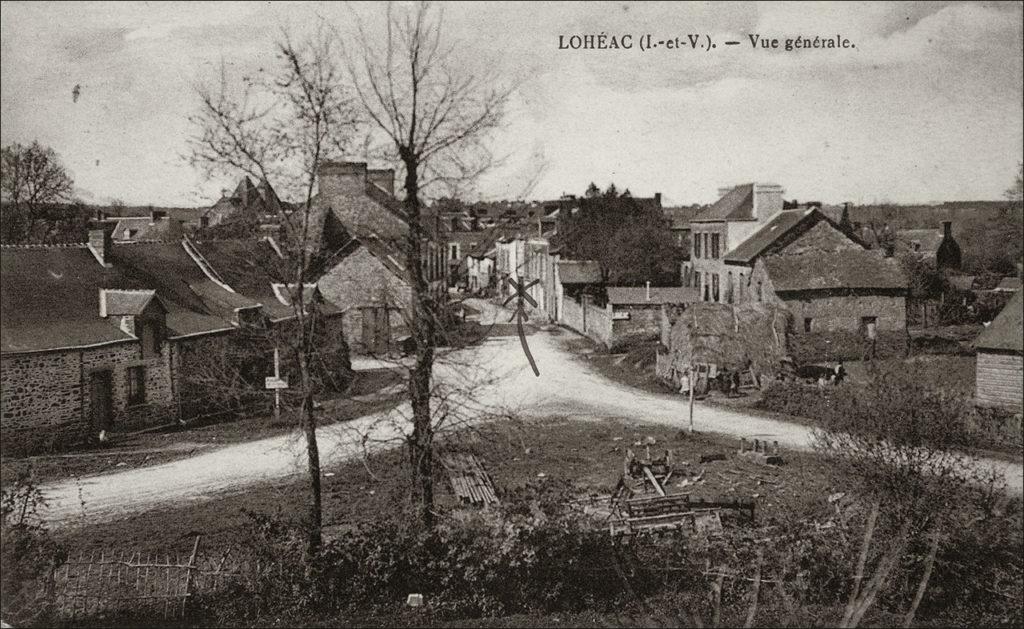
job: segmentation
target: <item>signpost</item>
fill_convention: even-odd
[[[274,350],[274,376],[265,378],[265,388],[274,390],[275,394],[275,398],[274,415],[275,423],[279,422],[280,418],[280,393],[282,389],[288,389],[288,384],[287,380],[280,377],[280,368],[279,351],[276,347]]]

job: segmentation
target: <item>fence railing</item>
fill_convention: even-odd
[[[54,615],[62,619],[91,618],[113,615],[171,619],[184,617],[191,599],[200,594],[208,594],[223,590],[231,583],[245,575],[250,567],[246,564],[228,560],[228,556],[214,557],[201,555],[197,536],[191,555],[130,552],[122,551],[108,554],[102,551],[71,557],[55,569],[40,598],[51,604]]]

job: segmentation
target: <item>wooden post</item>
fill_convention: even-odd
[[[689,431],[692,435],[694,431],[694,396],[695,380],[693,372],[693,367],[691,366],[689,370],[689,374],[688,378],[689,382]]]
[[[186,606],[191,595],[194,579],[194,573],[196,566],[197,557],[201,536],[197,535],[195,541],[186,572],[186,578],[184,595],[182,599],[182,618],[184,618],[186,613]],[[275,358],[278,351],[275,348]],[[277,361],[275,360],[275,368]],[[279,390],[275,390],[277,391],[279,395]]]
[[[280,389],[275,387],[275,396],[274,417],[275,425],[280,423]],[[275,380],[280,379],[279,348],[275,346],[274,351],[274,374]],[[198,536],[196,542],[198,545]]]

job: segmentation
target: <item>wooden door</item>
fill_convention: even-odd
[[[382,354],[386,353],[390,347],[390,331],[389,312],[387,307],[380,307],[375,309],[375,324],[376,352]]]
[[[97,432],[111,429],[112,403],[112,394],[111,390],[112,376],[110,369],[91,372],[89,385],[90,399],[90,411],[93,431]]]

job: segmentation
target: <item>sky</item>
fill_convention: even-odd
[[[446,38],[467,62],[482,60],[517,86],[503,126],[492,139],[494,151],[505,158],[502,167],[480,180],[476,192],[481,198],[553,198],[565,193],[581,194],[591,181],[648,196],[660,191],[669,204],[714,202],[719,187],[752,181],[781,184],[789,199],[864,203],[999,199],[1012,182],[1024,151],[1022,3],[463,3],[442,4]],[[208,205],[236,181],[207,177],[188,164],[189,115],[197,111],[195,84],[210,80],[223,62],[233,78],[276,63],[272,46],[284,28],[300,36],[323,18],[346,33],[358,14],[373,28],[383,11],[382,5],[290,2],[186,3],[56,3],[1,2],[0,11],[0,135],[4,144],[37,140],[58,152],[85,201],[180,206]],[[854,48],[793,50],[752,48],[751,34],[771,38],[848,38]],[[633,49],[559,50],[560,35],[632,35]],[[716,49],[638,50],[638,40],[647,33],[656,41],[695,34],[709,37]]]

